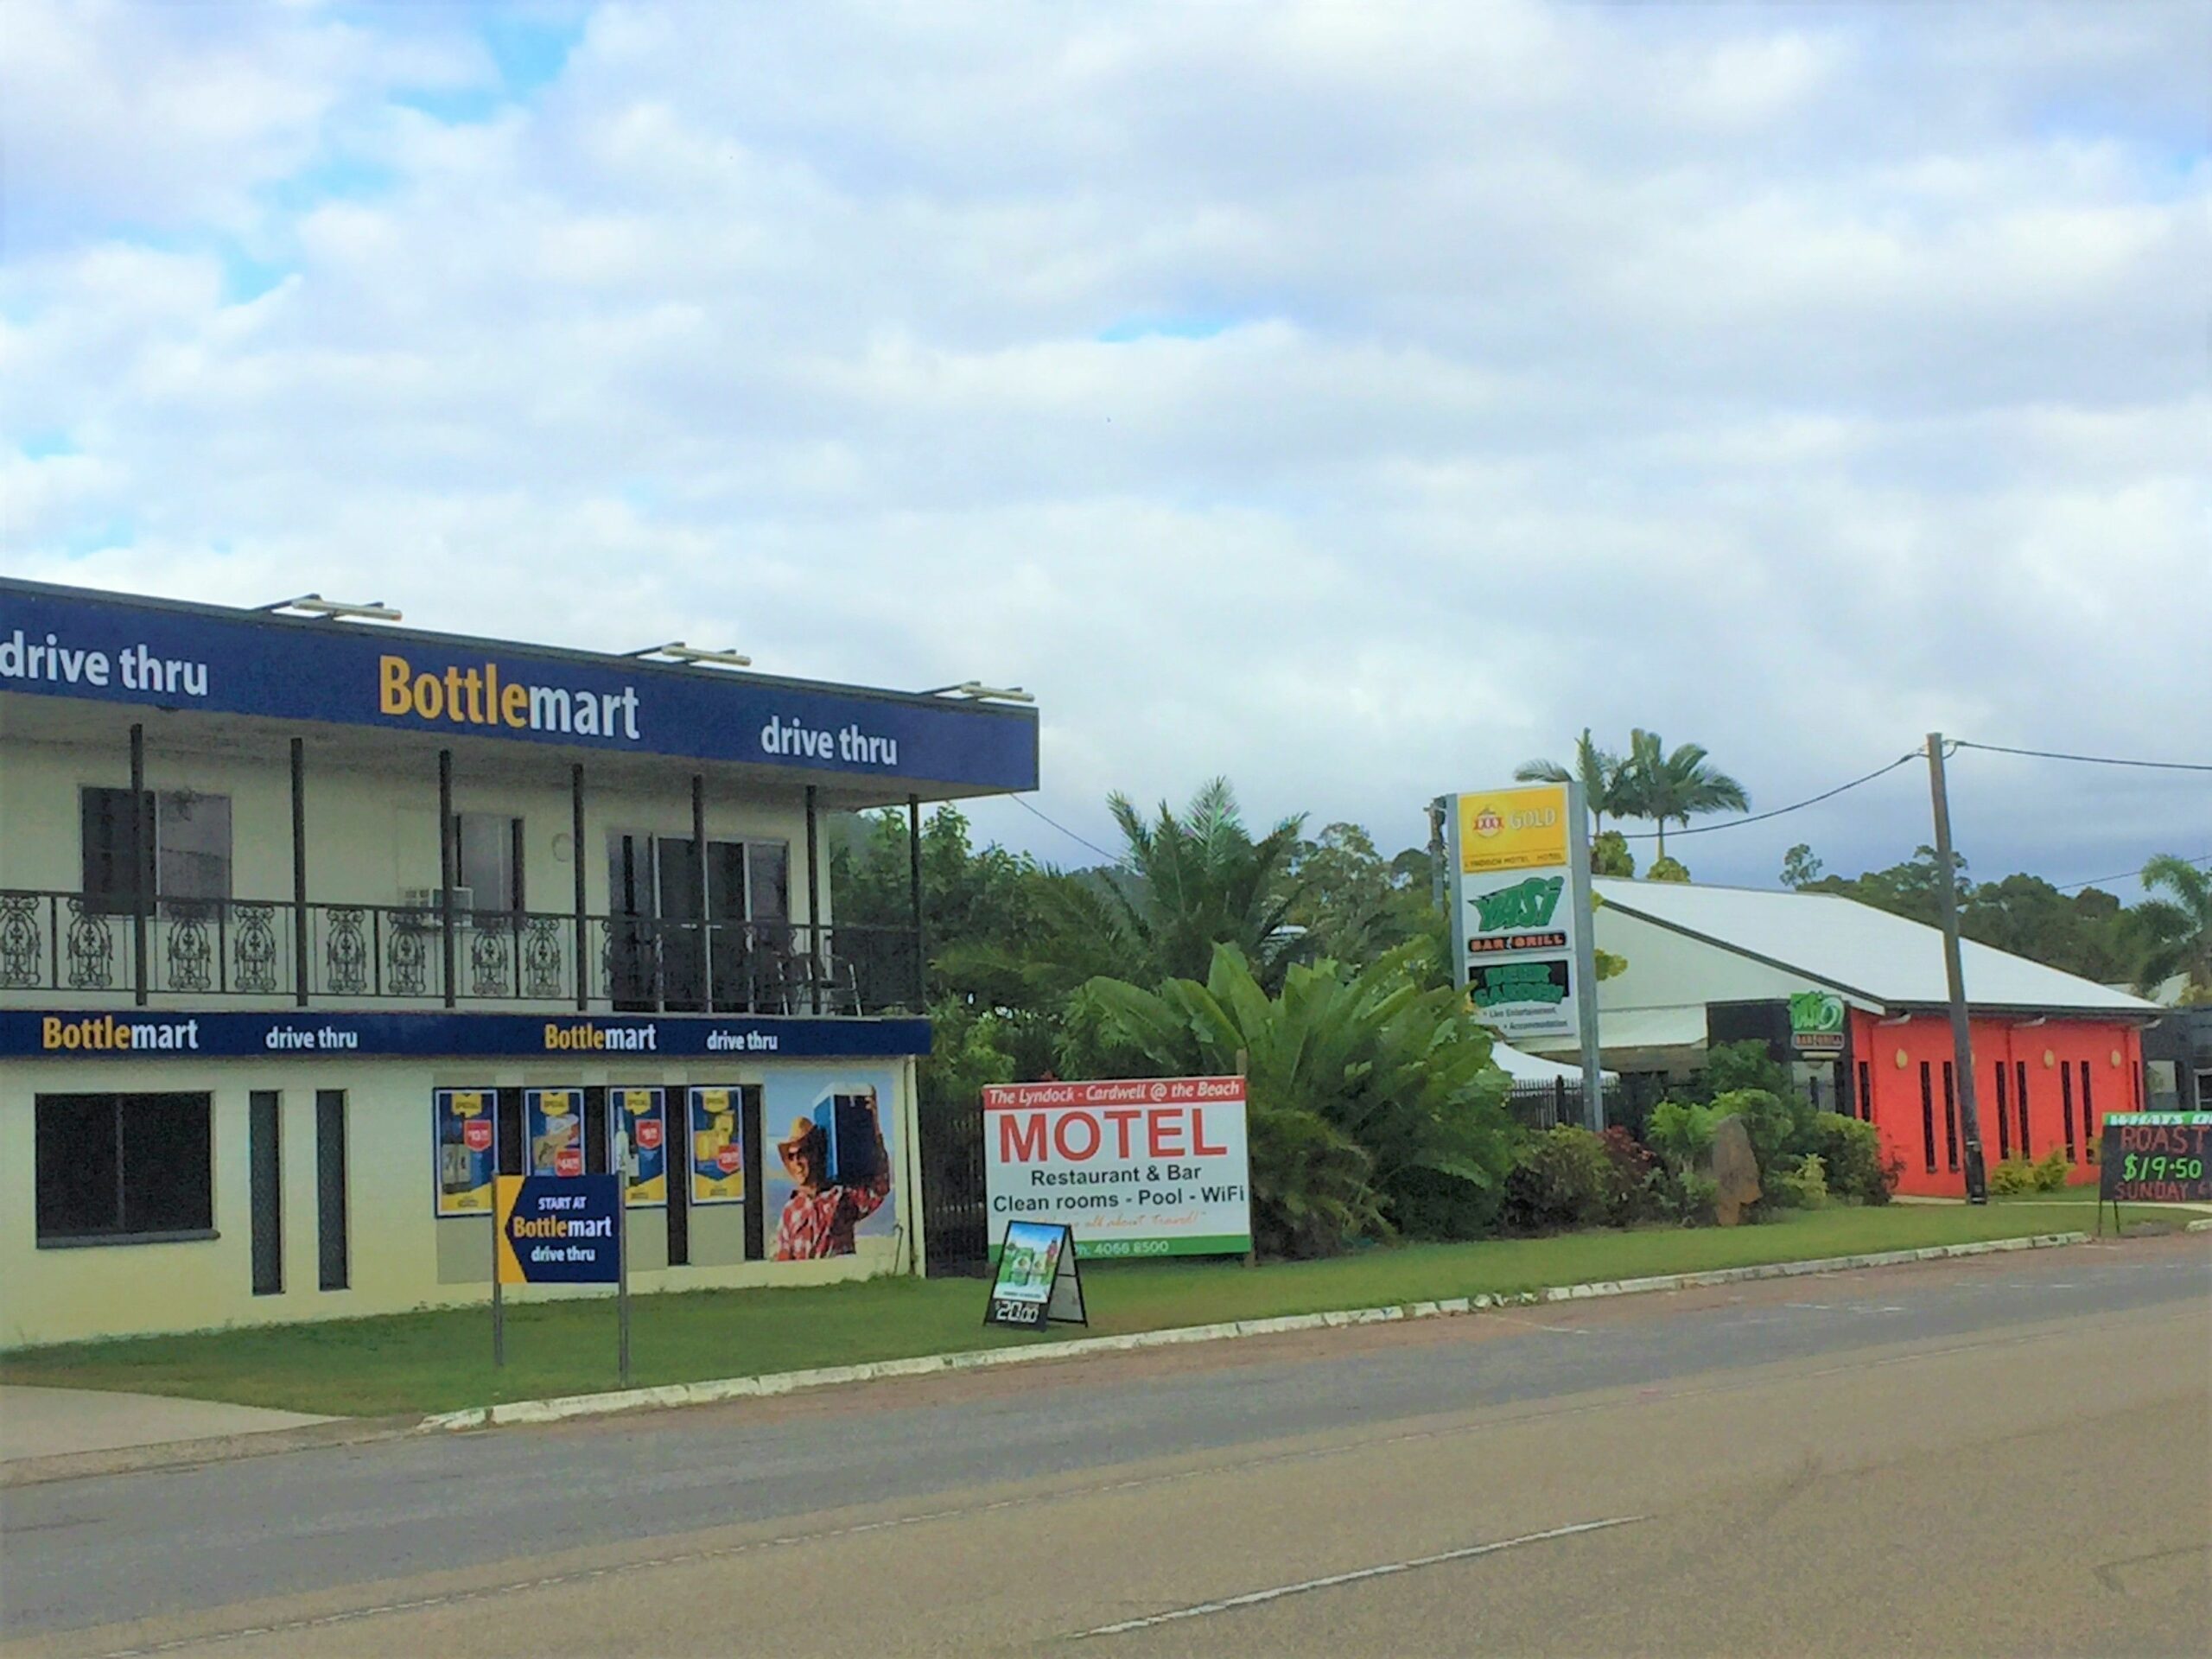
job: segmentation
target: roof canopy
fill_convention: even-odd
[[[1592,883],[1605,906],[1805,978],[1871,1004],[1901,1009],[1946,1005],[1948,990],[1941,931],[1839,895],[1605,879]],[[2157,1015],[2158,1006],[2143,999],[1969,940],[1962,944],[1963,985],[1971,1007],[1994,1012]]]

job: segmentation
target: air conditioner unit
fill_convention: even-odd
[[[402,919],[410,925],[429,927],[440,925],[445,890],[433,887],[415,887],[402,890],[402,907],[411,913]],[[468,887],[457,887],[451,890],[456,925],[468,925],[474,908],[474,891]]]

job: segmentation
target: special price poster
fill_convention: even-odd
[[[770,1255],[781,1262],[854,1255],[856,1237],[891,1236],[897,1225],[893,1152],[897,1075],[889,1070],[857,1069],[849,1071],[772,1071],[766,1081],[763,1113],[766,1138],[765,1198],[772,1236]]]
[[[668,1199],[664,1091],[657,1088],[610,1089],[610,1119],[617,1129],[627,1131],[636,1160],[636,1172],[627,1183],[626,1203],[631,1209],[664,1208]]]
[[[741,1090],[737,1088],[693,1088],[689,1090],[690,1200],[693,1205],[742,1204],[745,1195],[745,1170],[741,1122]]]
[[[582,1176],[586,1170],[583,1130],[583,1097],[582,1090],[530,1090],[525,1091],[525,1128],[529,1153],[525,1173],[565,1177]]]
[[[435,1214],[440,1217],[491,1214],[493,1207],[493,1181],[495,1170],[495,1092],[491,1090],[434,1090],[434,1123]]]

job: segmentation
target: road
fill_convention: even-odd
[[[1111,1659],[1168,1654],[1617,1653],[2196,1653],[2212,1642],[2212,1240],[2172,1238],[1098,1359],[560,1427],[396,1442],[33,1487],[0,1494],[0,1628],[9,1655],[469,1656],[1084,1652]]]

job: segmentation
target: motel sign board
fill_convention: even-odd
[[[1071,1225],[1082,1258],[1244,1254],[1252,1249],[1244,1078],[1220,1077],[1014,1084],[983,1090],[984,1161],[992,1231],[1017,1220]]]

